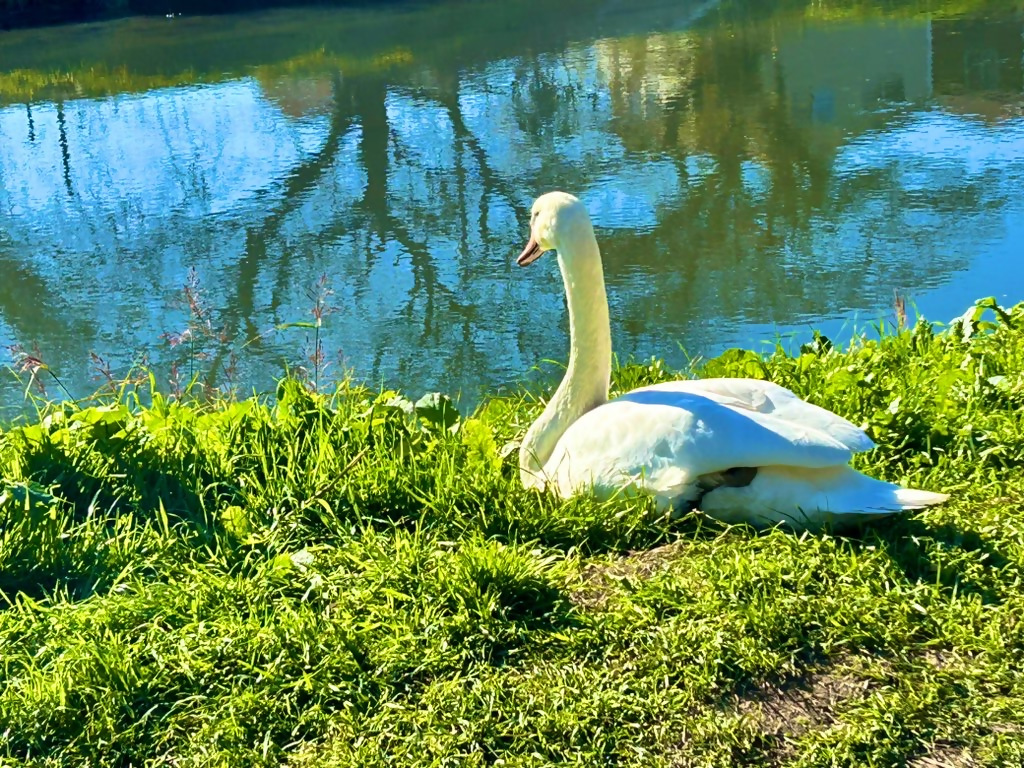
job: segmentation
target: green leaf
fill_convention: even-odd
[[[471,465],[482,466],[495,470],[500,469],[502,459],[498,452],[496,443],[492,432],[489,426],[478,419],[470,419],[465,421],[461,426],[460,433],[461,439],[467,450],[467,460]]]
[[[411,400],[399,395],[392,396],[383,404],[385,408],[396,410],[408,416],[412,416],[415,411],[415,407]]]
[[[832,341],[826,336],[815,330],[812,342],[802,345],[800,349],[802,354],[822,355],[832,350],[834,346]]]
[[[415,405],[415,411],[418,417],[426,423],[441,429],[449,429],[459,421],[460,416],[452,401],[445,395],[436,392],[424,395]]]
[[[221,523],[225,531],[234,538],[240,541],[244,541],[252,532],[252,526],[248,516],[244,508],[237,505],[229,505],[221,512]]]
[[[299,321],[293,322],[282,323],[275,326],[275,330],[285,330],[293,328],[299,328],[314,329],[318,327],[317,323],[308,321]]]

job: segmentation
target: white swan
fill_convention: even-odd
[[[770,382],[746,379],[681,380],[637,389],[608,402],[611,361],[611,335],[601,256],[588,213],[577,197],[555,191],[539,197],[532,206],[530,240],[516,262],[522,267],[533,262],[545,251],[555,250],[565,287],[570,325],[570,353],[566,374],[544,410],[528,431],[520,448],[520,475],[526,487],[549,488],[564,498],[585,491],[604,499],[622,491],[652,494],[663,511],[699,507],[704,513],[728,522],[785,523],[797,528],[815,527],[824,522],[843,522],[849,516],[876,516],[942,503],[947,495],[900,487],[865,476],[848,465],[853,453],[874,447],[869,437],[846,419],[802,400],[788,390]]]

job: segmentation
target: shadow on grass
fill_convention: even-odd
[[[938,586],[946,596],[976,594],[987,604],[1003,603],[1004,598],[999,591],[1002,570],[1016,565],[987,540],[976,532],[950,524],[932,525],[917,517],[896,515],[869,520],[860,525],[829,528],[806,534],[812,536],[827,535],[842,539],[856,551],[863,551],[869,548],[881,548],[897,566],[909,583],[925,583]],[[698,538],[713,538],[729,527],[706,519],[702,523],[690,523],[688,534]],[[730,526],[733,532],[746,531],[749,536],[765,536],[775,531],[776,527],[758,528],[747,525]],[[777,528],[796,538],[804,534],[782,525]]]
[[[937,585],[945,595],[978,595],[985,604],[998,604],[1004,602],[1004,596],[999,592],[1000,572],[1015,564],[976,532],[962,529],[949,524],[930,526],[920,519],[904,518],[891,527],[875,526],[861,543],[881,545],[909,582]]]
[[[10,597],[20,592],[36,599],[63,590],[73,599],[84,599],[109,587],[126,566],[140,572],[152,558],[151,545],[155,535],[168,534],[171,528],[185,529],[186,535],[197,546],[212,545],[217,534],[216,526],[204,514],[202,500],[193,488],[206,486],[200,476],[192,488],[178,479],[160,456],[130,440],[91,442],[89,449],[78,446],[70,450],[46,438],[23,452],[23,469],[28,482],[8,487],[10,498],[2,511],[8,535],[0,563],[0,591]]]
[[[25,474],[41,485],[55,489],[53,493],[73,506],[76,522],[103,510],[114,512],[119,509],[130,510],[141,519],[156,517],[162,507],[172,525],[182,522],[206,540],[212,539],[211,525],[203,511],[203,501],[194,489],[210,487],[214,480],[213,475],[204,468],[198,455],[180,457],[180,461],[191,461],[192,465],[186,469],[193,482],[187,485],[175,474],[182,474],[182,467],[170,458],[130,438],[119,440],[94,440],[72,452],[49,440],[24,453]]]

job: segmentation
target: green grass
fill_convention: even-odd
[[[924,324],[836,350],[823,341],[798,356],[732,351],[699,367],[700,374],[768,377],[866,426],[880,446],[858,465],[873,474],[954,495],[949,505],[853,531],[807,534],[724,526],[695,514],[670,522],[638,501],[601,505],[585,499],[564,503],[522,489],[502,445],[520,435],[540,406],[528,395],[491,400],[461,420],[442,397],[416,403],[344,384],[327,397],[286,379],[274,399],[198,404],[160,397],[143,407],[129,393],[82,409],[64,405],[0,433],[0,760],[4,766],[371,766],[419,765],[852,766],[1015,765],[1024,760],[1024,584],[1024,311],[1024,304],[977,325],[967,340],[959,326],[941,334]],[[618,369],[617,386],[625,388],[671,376],[657,362]]]

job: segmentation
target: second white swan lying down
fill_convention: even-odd
[[[624,490],[653,494],[661,509],[699,508],[708,515],[731,522],[745,521],[760,524],[786,522],[795,528],[815,527],[826,521],[841,522],[849,516],[884,515],[944,502],[947,495],[900,487],[868,477],[848,466],[853,454],[874,447],[867,435],[846,419],[804,401],[785,388],[765,381],[745,379],[682,380],[641,388],[608,402],[611,361],[610,323],[600,253],[587,211],[577,198],[559,191],[538,197],[532,208],[530,241],[516,262],[524,267],[546,251],[555,249],[566,292],[570,326],[570,355],[565,377],[540,416],[527,432],[520,450],[520,476],[527,487],[548,487],[563,497],[588,491],[604,499]]]

